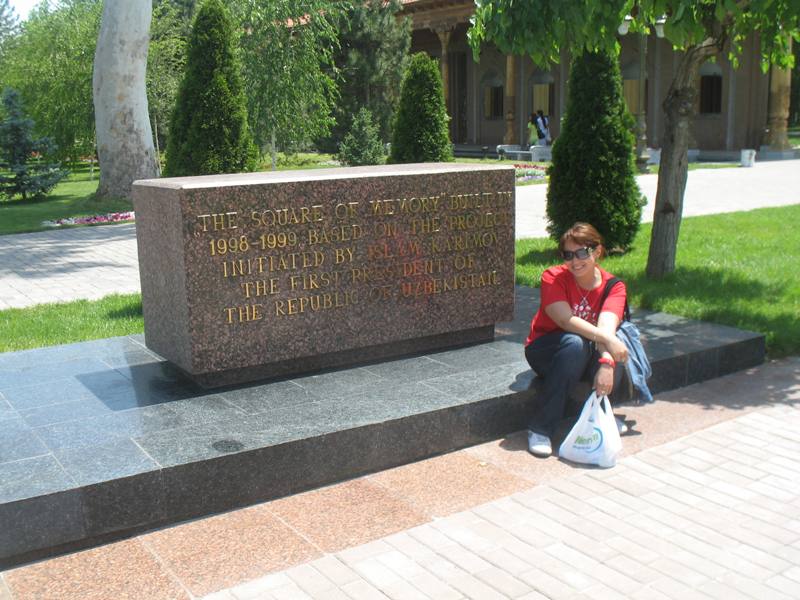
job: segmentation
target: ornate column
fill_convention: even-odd
[[[772,65],[770,69],[770,81],[767,126],[763,144],[768,151],[788,151],[792,148],[788,140],[787,129],[790,102],[791,70]],[[789,43],[790,52],[792,40],[790,38]]]
[[[450,38],[453,28],[449,26],[437,26],[435,30],[441,45],[441,56],[440,67],[443,86],[445,106],[450,114],[449,103],[449,63],[448,50]]]
[[[506,58],[506,76],[505,87],[504,108],[506,123],[506,130],[504,140],[504,144],[517,144],[514,125],[516,114],[515,115],[516,99],[516,57],[509,54]]]

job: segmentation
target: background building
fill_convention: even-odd
[[[505,143],[523,144],[527,142],[527,120],[531,112],[540,109],[550,117],[550,128],[554,139],[559,133],[559,122],[564,114],[569,66],[568,54],[550,70],[542,70],[527,57],[504,55],[492,45],[483,47],[478,64],[474,61],[466,36],[474,6],[472,0],[403,0],[403,14],[412,19],[412,52],[423,51],[440,60],[450,124],[451,141],[462,151]],[[767,74],[761,72],[757,40],[746,40],[737,69],[724,56],[700,68],[696,113],[692,120],[693,147],[710,159],[737,155],[742,148],[758,148],[772,140],[766,140],[771,86],[774,104],[788,103],[790,81],[770,86],[771,78],[788,77],[790,72],[774,68]],[[646,124],[647,147],[660,148],[664,129],[662,105],[678,59],[669,42],[652,33],[648,38],[632,33],[620,37],[621,46],[620,63],[625,98],[632,113],[643,117]]]

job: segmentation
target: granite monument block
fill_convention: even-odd
[[[138,181],[133,186],[145,328],[145,344],[207,388],[493,339],[495,323],[514,319],[514,172],[512,167],[453,163],[404,165],[176,178]]]

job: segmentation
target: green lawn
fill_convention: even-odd
[[[143,331],[141,296],[137,294],[119,295],[115,294],[96,301],[82,300],[57,304],[45,304],[23,309],[9,309],[0,311],[0,352],[40,347],[138,333]]]
[[[680,232],[676,272],[661,281],[650,281],[644,274],[652,226],[643,225],[630,252],[623,256],[609,257],[603,262],[605,269],[623,278],[627,282],[631,305],[760,332],[766,335],[768,353],[772,358],[800,354],[800,279],[796,262],[800,256],[800,236],[786,234],[786,224],[800,220],[800,205],[683,219]],[[517,281],[523,285],[538,285],[543,270],[559,262],[555,243],[547,239],[520,240],[517,244]]]
[[[690,162],[688,165],[688,170],[690,171],[704,169],[715,169],[738,168],[741,166],[738,162],[726,162],[722,163],[706,162]],[[660,165],[648,165],[648,173],[653,174],[658,174]]]
[[[796,262],[800,254],[800,236],[785,236],[785,224],[800,220],[800,205],[684,219],[681,227],[677,271],[661,281],[650,281],[644,275],[651,225],[643,226],[631,251],[626,255],[606,258],[603,267],[626,280],[632,305],[765,333],[769,355],[774,358],[800,354],[800,284]],[[111,296],[99,301],[82,301],[0,311],[0,351],[9,351],[142,332],[141,297],[134,295]],[[526,285],[537,285],[544,269],[559,262],[555,243],[547,238],[517,241],[517,281]]]
[[[331,154],[310,152],[301,152],[293,154],[286,154],[278,151],[277,156],[277,166],[276,170],[294,170],[324,168],[332,168],[340,166],[335,156]],[[258,168],[262,171],[267,171],[271,170],[271,158],[269,154],[265,154],[262,158],[261,162]]]
[[[30,200],[24,202],[18,199],[0,201],[0,235],[14,233],[40,231],[49,228],[42,226],[42,221],[51,221],[62,218],[87,216],[132,210],[132,204],[129,200],[117,199],[98,202],[93,195],[97,188],[99,172],[96,167],[92,175],[88,166],[84,164],[70,167],[70,175],[63,181],[45,198]]]
[[[800,148],[800,126],[793,127],[788,127],[788,134],[789,142],[793,148]]]

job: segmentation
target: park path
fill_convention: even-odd
[[[134,224],[56,230],[36,233],[0,236],[0,309],[29,306],[49,302],[63,302],[78,299],[96,299],[112,293],[131,293],[140,291],[135,230]],[[702,169],[689,172],[685,198],[684,217],[800,203],[800,160],[755,163],[754,168]],[[516,212],[516,238],[546,237],[545,197],[546,185],[517,187]],[[657,180],[657,175],[638,176],[639,185],[649,201],[643,215],[644,222],[652,220]]]
[[[753,168],[698,169],[689,172],[684,200],[683,216],[687,217],[739,211],[765,207],[783,206],[800,203],[800,160],[757,162]],[[516,217],[516,238],[547,237],[545,208],[547,185],[530,185],[517,188]],[[642,222],[652,222],[656,196],[658,175],[638,175],[637,180],[641,190],[648,200],[642,216]]]

